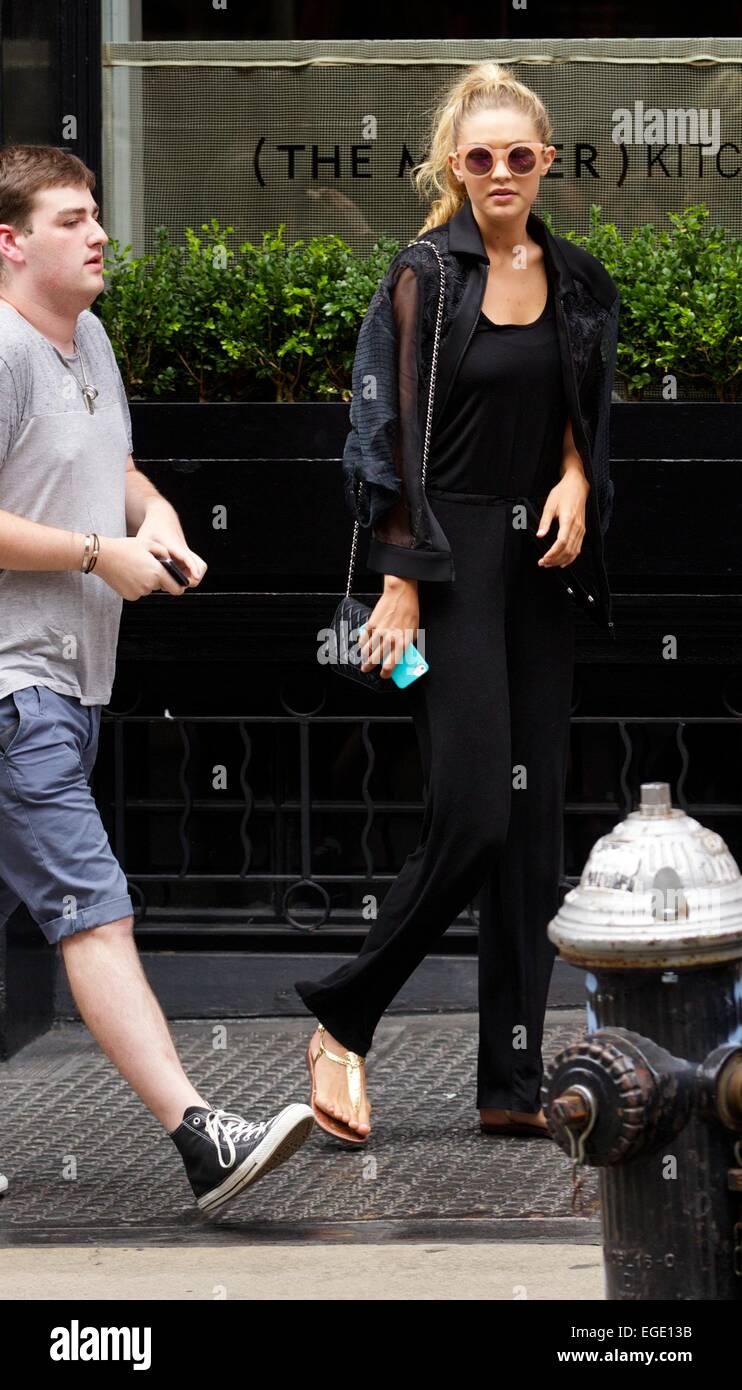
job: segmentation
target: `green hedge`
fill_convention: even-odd
[[[157,228],[155,254],[134,258],[112,238],[106,258],[106,291],[95,304],[112,342],[130,397],[197,400],[348,401],[357,334],[369,301],[399,243],[381,238],[363,259],[338,237],[325,235],[284,245],[284,225],[264,234],[261,245],[246,242],[235,252],[229,244],[234,229],[211,219],[198,234],[186,228],[184,247],[172,245],[167,228]],[[702,203],[670,216],[671,229],[659,232],[651,223],[637,227],[626,240],[613,223],[602,222],[600,206],[592,205],[588,235],[566,234],[593,253],[607,268],[622,294],[617,374],[628,399],[640,399],[648,387],[655,395],[667,373],[677,378],[680,399],[685,386],[700,388],[720,400],[736,400],[742,365],[742,240],[707,224],[709,211]]]

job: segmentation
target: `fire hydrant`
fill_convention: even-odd
[[[564,959],[587,970],[587,1033],[561,1051],[545,1072],[542,1099],[552,1138],[573,1158],[575,1176],[581,1164],[598,1167],[607,1299],[616,1300],[742,1300],[742,878],[723,838],[671,804],[669,783],[643,783],[639,807],[593,846],[578,885],[569,892],[547,931]]]

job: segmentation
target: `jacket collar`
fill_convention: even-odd
[[[479,227],[474,215],[470,199],[467,195],[461,207],[448,221],[449,237],[449,249],[454,253],[471,255],[482,261],[489,261]],[[557,292],[560,296],[569,291],[574,291],[574,282],[563,252],[557,240],[549,231],[542,219],[531,210],[527,218],[526,229],[530,236],[542,246],[545,257],[551,267],[556,283]]]

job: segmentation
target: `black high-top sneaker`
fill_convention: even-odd
[[[199,1207],[210,1214],[258,1179],[287,1160],[307,1139],[315,1123],[312,1110],[302,1103],[291,1103],[271,1118],[258,1122],[249,1122],[238,1114],[219,1109],[211,1110],[192,1105],[185,1110],[181,1124],[169,1134],[183,1158],[188,1177]]]

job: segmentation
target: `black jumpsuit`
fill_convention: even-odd
[[[541,508],[548,492],[559,481],[566,413],[551,284],[541,317],[527,325],[494,325],[482,311],[430,446],[426,494],[453,548],[455,582],[418,581],[420,620],[429,671],[405,691],[414,719],[427,791],[420,842],[390,886],[356,959],[317,981],[297,981],[295,988],[310,1010],[345,1047],[366,1055],[380,1016],[440,936],[480,890],[478,1106],[536,1112],[541,1105],[543,1019],[555,952],[546,928],[559,906],[558,887],[574,654],[573,601],[553,569],[538,567],[535,546],[513,517],[518,498],[527,495]]]

